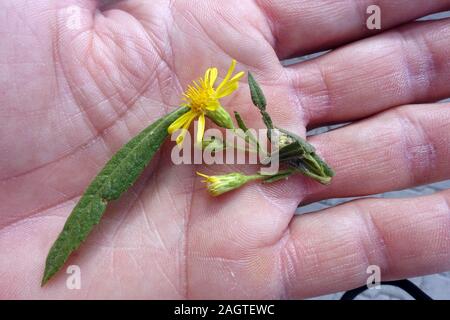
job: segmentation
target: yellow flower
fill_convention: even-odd
[[[177,136],[176,143],[181,146],[185,135],[192,121],[198,117],[198,124],[196,142],[201,144],[205,128],[205,115],[212,119],[217,125],[227,128],[233,128],[233,124],[230,116],[223,108],[220,104],[219,99],[229,95],[235,91],[238,87],[238,82],[245,73],[241,71],[232,77],[232,74],[235,68],[236,61],[233,59],[227,74],[221,83],[216,87],[214,87],[218,74],[217,68],[208,68],[205,73],[203,78],[201,78],[197,81],[194,81],[194,85],[190,85],[183,95],[184,102],[181,106],[188,106],[190,110],[172,123],[168,129],[169,135],[181,128],[182,132]]]
[[[217,196],[240,187],[246,183],[252,180],[260,179],[263,178],[259,175],[254,175],[248,176],[237,172],[221,175],[214,176],[210,176],[197,172],[197,176],[198,175],[206,179],[201,181],[207,183],[207,188],[210,194],[214,196]]]

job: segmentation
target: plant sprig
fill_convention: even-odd
[[[249,145],[264,153],[264,156],[272,161],[275,155],[286,168],[273,174],[267,174],[259,173],[248,176],[240,173],[232,173],[215,176],[209,176],[199,173],[205,180],[211,193],[216,196],[235,189],[248,182],[258,180],[264,183],[270,183],[284,179],[295,173],[299,173],[325,184],[330,182],[334,172],[320,156],[316,154],[315,148],[304,139],[286,130],[276,128],[266,108],[267,102],[262,89],[251,73],[247,73],[252,102],[258,109],[264,123],[268,130],[267,134],[269,141],[273,138],[272,131],[277,129],[280,133],[275,141],[279,146],[279,150],[266,151],[249,129],[238,112],[234,113],[236,121],[240,130],[236,129],[228,112],[219,104],[213,104],[208,107],[216,106],[213,111],[205,111],[199,107],[204,101],[204,95],[208,96],[210,101],[217,100],[214,90],[220,90],[223,86],[213,87],[213,82],[204,80],[211,75],[217,73],[216,68],[209,68],[205,74],[202,86],[191,87],[188,91],[191,103],[196,104],[196,108],[187,106],[179,108],[156,121],[149,126],[123,146],[108,162],[90,184],[69,216],[61,232],[49,251],[42,280],[42,286],[62,267],[72,253],[79,247],[102,217],[110,201],[117,199],[134,184],[146,166],[166,139],[169,133],[181,128],[188,128],[193,118],[198,117],[204,128],[205,116],[221,127],[231,129]],[[196,138],[203,147],[220,150],[228,147],[226,143],[216,140],[204,141],[203,132]],[[237,83],[244,73],[240,72],[233,77],[222,82],[237,90]],[[185,130],[177,138],[177,144],[181,145],[184,138]],[[234,59],[229,70],[230,75],[233,71],[236,63]],[[203,90],[202,94],[198,94],[199,90]]]

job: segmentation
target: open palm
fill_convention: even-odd
[[[448,104],[406,104],[436,101],[449,95],[450,65],[450,24],[447,20],[398,26],[429,13],[450,8],[450,1],[378,1],[382,14],[382,33],[364,39],[373,33],[365,27],[365,9],[372,1],[347,2],[323,1],[157,1],[127,0],[104,4],[91,0],[1,1],[0,90],[0,292],[1,298],[298,298],[349,289],[366,283],[368,265],[379,265],[383,281],[450,269],[450,192],[414,199],[363,199],[306,216],[293,216],[298,204],[336,197],[367,195],[450,178],[450,110]],[[46,254],[86,186],[115,152],[144,127],[179,104],[183,89],[212,65],[224,74],[232,58],[238,60],[238,70],[251,70],[265,89],[270,113],[278,125],[303,135],[306,129],[334,122],[354,122],[347,126],[309,139],[337,173],[331,185],[326,187],[299,176],[270,185],[253,184],[215,199],[207,194],[194,171],[218,172],[200,165],[173,166],[169,157],[172,144],[167,143],[133,188],[109,207],[100,224],[66,265],[80,266],[82,283],[80,291],[66,288],[67,274],[62,270],[42,289],[40,285]],[[228,109],[239,111],[254,128],[261,126],[258,114],[249,102],[248,89],[243,85],[234,97],[223,102]],[[279,59],[339,46],[348,44],[314,60],[283,68]]]

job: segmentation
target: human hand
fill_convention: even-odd
[[[297,205],[329,198],[368,195],[450,178],[449,104],[426,104],[449,96],[450,64],[450,25],[448,20],[400,25],[421,16],[450,8],[450,1],[378,1],[382,11],[382,33],[361,41],[372,33],[365,26],[365,10],[371,1],[337,3],[333,1],[159,1],[125,0],[100,9],[94,0],[61,0],[33,1],[0,1],[2,40],[1,48],[0,143],[0,298],[300,298],[349,289],[365,284],[368,265],[379,265],[383,281],[450,269],[450,228],[449,191],[414,199],[362,199],[312,214],[294,216]],[[326,187],[300,176],[270,185],[251,184],[216,199],[207,194],[194,171],[209,172],[207,168],[191,165],[175,166],[170,161],[170,145],[155,159],[134,187],[120,200],[110,205],[100,224],[66,264],[81,266],[81,290],[67,290],[65,282],[68,275],[61,271],[42,289],[40,285],[46,254],[83,190],[115,151],[146,126],[178,104],[184,87],[202,74],[207,67],[218,66],[223,75],[233,57],[238,61],[238,70],[252,70],[266,92],[269,110],[278,125],[304,136],[306,129],[337,122],[354,122],[347,126],[309,139],[336,171],[332,184]],[[248,90],[243,86],[224,106],[240,112],[252,127],[261,127],[259,114],[249,102]],[[345,45],[317,59],[287,67],[281,66],[279,59]]]

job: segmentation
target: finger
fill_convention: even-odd
[[[415,1],[403,0],[399,1],[381,0],[375,1],[371,0],[355,1],[351,0],[341,1],[316,1],[312,0],[278,1],[263,0],[257,2],[265,14],[270,24],[275,42],[275,49],[280,59],[296,55],[300,55],[323,49],[328,49],[347,42],[365,37],[378,31],[382,31],[395,26],[438,11],[447,10],[450,6],[450,1],[446,0],[422,1]],[[368,6],[376,4],[380,9],[381,30],[370,30],[365,23],[370,15],[366,13]]]
[[[426,22],[418,22],[348,46],[314,60],[287,68],[288,74],[299,100],[306,112],[306,116],[310,127],[332,122],[347,121],[368,116],[393,106],[419,102],[436,101],[449,96],[450,62],[448,55],[450,48],[450,19],[440,21]]]
[[[450,103],[440,104],[412,105],[395,108],[363,121],[320,135],[315,136],[310,139],[337,172],[330,186],[309,183],[310,193],[304,198],[305,202],[312,202],[326,198],[366,195],[400,189],[450,178],[450,166],[448,160],[450,156]]]
[[[354,288],[365,284],[368,277],[367,267],[374,264],[380,268],[382,281],[404,278],[450,270],[450,192],[446,191],[429,196],[410,199],[362,199],[316,213],[298,216],[290,224],[288,239],[280,251],[281,267],[284,276],[283,281],[287,296],[296,298],[319,295]]]

